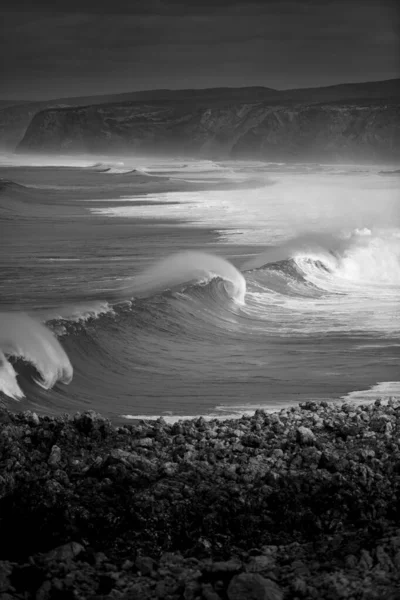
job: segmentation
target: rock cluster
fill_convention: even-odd
[[[169,425],[162,419],[118,426],[92,412],[54,418],[29,412],[17,414],[0,411],[0,599],[98,599],[147,600],[151,599],[188,600],[279,600],[314,598],[367,600],[400,598],[400,401],[392,399],[386,404],[355,405],[310,402],[272,414],[257,410],[254,416],[228,421],[198,419]]]

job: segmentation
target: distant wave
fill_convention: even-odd
[[[230,172],[233,169],[224,165],[211,160],[203,159],[205,160],[197,160],[196,162],[183,164],[181,168],[183,168],[192,171],[199,171],[203,172],[214,171],[226,171]]]
[[[87,170],[99,172],[108,172],[111,170],[109,169],[121,167],[125,164],[123,163],[106,163],[98,162],[91,165],[85,167],[85,170]]]
[[[4,191],[5,190],[19,190],[21,191],[27,189],[27,186],[20,184],[8,179],[0,178],[0,192]]]
[[[397,169],[393,170],[382,170],[377,173],[380,175],[386,176],[395,175],[400,175],[400,169]]]
[[[105,163],[99,162],[85,168],[85,170],[95,171],[95,172],[111,174],[136,174],[148,175],[147,171],[141,168],[136,167],[136,168],[129,167],[125,167],[123,162],[117,163]]]

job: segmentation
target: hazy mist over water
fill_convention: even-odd
[[[91,408],[110,416],[238,415],[258,407],[269,409],[307,399],[369,398],[397,394],[400,388],[400,237],[399,172],[392,166],[284,164],[255,162],[149,158],[38,157],[0,156],[0,265],[3,276],[0,285],[0,387],[3,401],[12,409],[27,408],[52,414]]]

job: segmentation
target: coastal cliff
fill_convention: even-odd
[[[0,150],[13,151],[21,141],[33,117],[42,110],[104,104],[113,104],[125,102],[165,102],[171,104],[186,102],[197,105],[210,106],[223,102],[227,100],[240,102],[269,100],[279,96],[279,92],[270,88],[260,87],[249,87],[247,88],[217,88],[193,90],[173,90],[163,89],[113,94],[90,96],[61,98],[48,100],[26,101],[15,100],[5,101],[0,101]]]
[[[373,105],[337,104],[272,105],[266,102],[253,104],[244,103],[220,107],[202,108],[131,103],[114,104],[42,111],[34,117],[18,149],[22,151],[99,153],[113,151],[174,152],[212,157],[254,158],[272,160],[383,160],[400,159],[400,105],[377,103]]]
[[[92,102],[78,106],[78,99],[74,99],[75,106],[59,106],[48,107],[36,113],[17,148],[18,152],[101,153],[138,152],[156,154],[175,153],[213,158],[231,157],[267,160],[389,161],[400,160],[400,79],[366,84],[353,84],[321,88],[279,91],[266,88],[215,89],[207,90],[158,90],[137,95],[103,97],[104,103]]]

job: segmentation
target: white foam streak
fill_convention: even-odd
[[[365,390],[360,390],[351,392],[341,397],[341,399],[352,402],[356,404],[373,402],[378,399],[386,401],[391,398],[395,397],[400,398],[400,382],[396,381],[389,381],[385,382],[380,382],[369,389]]]
[[[362,231],[376,227],[382,228],[400,225],[400,206],[398,200],[398,181],[384,180],[372,168],[364,173],[356,173],[345,169],[346,177],[329,172],[317,173],[294,173],[280,167],[272,174],[275,185],[254,189],[242,189],[177,192],[150,194],[145,198],[156,201],[153,205],[133,203],[129,205],[91,208],[92,213],[112,217],[159,219],[187,222],[200,227],[217,227],[221,230],[222,240],[229,243],[269,245],[286,240],[299,232],[309,231],[336,232],[346,229],[351,231],[357,228]],[[265,165],[264,174],[270,173]]]
[[[130,420],[156,420],[162,418],[167,424],[173,424],[183,420],[194,420],[200,418],[200,417],[207,421],[216,420],[220,421],[231,420],[237,420],[243,417],[252,417],[256,410],[260,409],[268,413],[276,413],[285,408],[282,404],[245,404],[247,405],[216,406],[214,410],[207,414],[185,415],[169,414],[163,413],[159,415],[142,415],[144,414],[133,415],[125,414],[120,416],[123,418]]]

